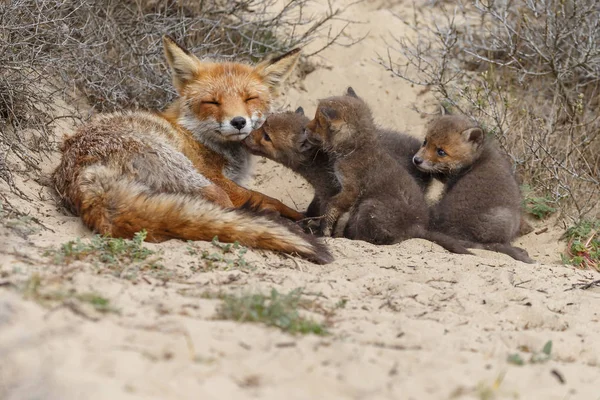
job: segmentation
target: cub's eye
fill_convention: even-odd
[[[423,147],[427,145],[427,141],[426,138],[423,142],[422,147],[423,145]]]
[[[208,104],[218,106],[221,104],[217,101],[213,101],[215,100],[211,101],[202,101],[202,104]]]
[[[250,102],[250,101],[258,99],[258,96],[252,96],[248,97],[245,101],[246,102]]]
[[[265,132],[263,132],[263,139],[266,141],[271,142],[271,139],[269,135]]]
[[[439,148],[438,147],[437,152],[438,156],[443,157],[447,155],[447,154],[443,149]]]

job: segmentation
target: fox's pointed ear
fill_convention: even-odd
[[[175,87],[179,93],[187,83],[194,79],[200,70],[201,61],[186,49],[178,44],[172,37],[165,35],[163,38],[163,46],[166,59],[172,73],[173,81]]]
[[[358,96],[352,87],[348,87],[347,90],[346,95],[351,97],[358,98]]]
[[[304,111],[302,107],[298,107],[295,111],[295,113],[303,116],[305,115]]]
[[[463,131],[461,134],[465,141],[472,142],[478,146],[482,144],[484,139],[484,134],[483,130],[479,127],[473,127],[475,128],[470,128]]]
[[[281,56],[268,58],[255,67],[255,71],[262,77],[273,92],[290,75],[294,68],[296,66],[301,54],[301,50],[297,48]]]
[[[336,119],[337,119],[338,115],[337,111],[331,107],[323,106],[324,107],[319,107],[319,111],[326,119],[330,121]]]

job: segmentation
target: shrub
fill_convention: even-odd
[[[600,117],[597,112],[600,96],[600,4],[595,0],[512,0],[478,1],[463,3],[444,2],[433,7],[418,7],[411,21],[404,20],[417,34],[416,39],[408,37],[396,39],[387,57],[380,57],[380,63],[395,74],[413,83],[429,87],[440,101],[456,110],[477,120],[495,136],[518,170],[533,189],[560,206],[563,215],[577,219],[587,216],[597,218],[599,214],[598,199],[600,192]]]

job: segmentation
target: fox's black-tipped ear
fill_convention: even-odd
[[[291,73],[297,64],[301,54],[301,49],[297,48],[277,57],[269,57],[256,66],[255,70],[260,76],[264,78],[266,84],[275,94],[277,88]]]
[[[483,143],[484,139],[484,134],[483,130],[479,127],[473,127],[475,128],[471,128],[464,130],[461,134],[465,141],[472,142],[478,146],[479,146]]]
[[[337,118],[338,114],[336,110],[330,107],[324,106],[319,108],[319,112],[328,120],[333,120]]]
[[[346,95],[351,97],[358,98],[358,96],[352,87],[348,87],[347,90]]]
[[[304,111],[302,107],[298,107],[295,111],[296,114],[302,115],[304,116],[305,115]]]
[[[187,83],[194,79],[201,69],[201,61],[187,50],[176,42],[171,36],[165,35],[163,38],[163,43],[164,53],[168,64],[171,70],[173,79],[173,83],[175,87],[180,94]]]

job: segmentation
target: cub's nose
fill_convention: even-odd
[[[415,155],[413,158],[413,163],[418,166],[419,165],[423,163],[423,159],[420,157]]]
[[[246,126],[246,119],[243,117],[237,116],[239,117],[234,117],[230,122],[231,125],[235,128],[239,130],[240,130]]]

